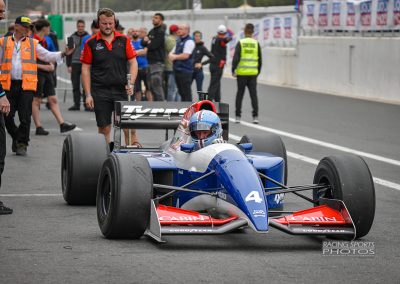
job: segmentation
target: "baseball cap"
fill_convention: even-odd
[[[227,29],[225,25],[219,25],[217,29],[217,32],[221,34],[225,34],[227,31]]]
[[[28,17],[24,16],[20,16],[16,18],[15,23],[16,24],[18,24],[25,27],[30,27],[31,23],[31,19]]]
[[[169,29],[170,33],[174,33],[178,31],[179,27],[177,25],[173,24],[174,25],[170,25]]]

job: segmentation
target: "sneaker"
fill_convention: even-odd
[[[14,152],[14,154],[17,150],[17,141],[13,139],[12,142],[12,152]]]
[[[17,146],[16,151],[16,155],[22,156],[26,156],[27,154],[27,145],[23,143],[18,143]]]
[[[240,116],[236,116],[235,121],[235,123],[240,123],[241,121],[241,117]]]
[[[60,127],[60,132],[63,133],[70,131],[76,128],[76,125],[75,124],[71,124],[67,122],[65,122],[61,124]]]
[[[259,124],[259,121],[257,116],[254,116],[253,119],[253,124]]]
[[[12,214],[13,213],[13,209],[6,207],[0,200],[0,215]]]
[[[78,106],[74,106],[76,105],[72,106],[67,110],[72,111],[80,111],[80,107]]]
[[[44,129],[44,128],[40,126],[41,127],[37,127],[36,129],[36,133],[34,134],[38,135],[42,135],[45,136],[49,134],[49,132]]]

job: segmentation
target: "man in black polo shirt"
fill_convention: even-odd
[[[111,124],[112,114],[114,110],[114,102],[127,100],[127,95],[133,95],[133,87],[127,87],[127,61],[130,66],[131,81],[129,85],[133,86],[137,76],[138,68],[135,52],[128,37],[115,31],[115,13],[110,9],[104,8],[99,10],[97,14],[100,32],[88,39],[85,45],[81,56],[82,68],[82,79],[86,96],[86,106],[95,110],[98,132],[104,134],[108,143],[110,143]],[[133,145],[140,146],[136,137],[136,132],[131,130],[131,140]],[[128,139],[126,130],[125,135],[126,144]]]
[[[149,68],[148,73],[147,80],[150,90],[153,95],[154,101],[164,101],[164,92],[162,84],[163,78],[164,65],[165,57],[165,29],[163,26],[164,17],[162,13],[157,13],[153,15],[152,21],[154,28],[150,30],[148,36],[144,37],[141,43],[142,46],[147,48],[147,57],[149,64]]]

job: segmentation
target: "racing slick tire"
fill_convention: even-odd
[[[319,163],[316,169],[314,177],[314,184],[325,184],[331,186],[331,190],[327,190],[321,189],[313,191],[313,199],[317,200],[322,197],[332,199],[342,200],[347,208],[353,221],[356,230],[356,234],[355,238],[360,238],[368,234],[373,223],[375,212],[375,189],[371,173],[365,161],[359,156],[347,154],[335,155],[323,158]],[[334,238],[344,238],[339,235]]]
[[[244,135],[239,142],[239,144],[244,143],[252,143],[253,145],[252,152],[264,152],[272,154],[278,157],[283,158],[285,166],[284,171],[284,184],[287,185],[288,174],[288,170],[287,155],[285,146],[280,136],[275,134],[267,133],[262,134]]]
[[[62,150],[61,169],[61,175],[62,191],[64,199],[69,205],[95,205],[96,201],[97,183],[101,167],[109,152],[109,147],[105,139],[104,135],[88,133],[72,133],[65,138]]]
[[[140,155],[119,153],[112,153],[104,163],[100,173],[97,191],[97,217],[99,226],[104,236],[109,239],[138,239],[143,235],[150,221],[151,201],[153,193],[153,177],[151,168],[146,158]]]

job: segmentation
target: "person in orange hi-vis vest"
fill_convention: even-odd
[[[62,52],[50,52],[41,46],[36,39],[28,37],[31,24],[30,18],[23,16],[18,16],[15,21],[15,30],[12,36],[4,37],[0,39],[0,81],[10,103],[10,112],[5,118],[5,125],[9,134],[11,135],[13,141],[12,146],[12,151],[21,156],[27,155],[27,148],[29,140],[33,95],[37,88],[37,58],[46,62],[54,62],[61,63],[64,57],[72,53],[74,49],[67,49]],[[16,111],[18,113],[20,125],[16,125],[14,119]]]

